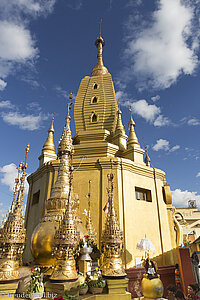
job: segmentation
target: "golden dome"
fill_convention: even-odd
[[[59,222],[53,222],[47,221],[45,222],[39,223],[34,230],[32,234],[31,241],[31,248],[32,254],[35,259],[36,263],[40,265],[53,265],[56,259],[52,257],[52,250],[54,243],[54,239],[55,233],[59,226]],[[78,223],[80,224],[77,224],[77,230],[80,234],[80,235],[81,240],[84,236],[88,234],[88,233],[85,227],[82,223]]]
[[[55,233],[59,226],[59,222],[54,222],[46,221],[48,222],[43,222],[38,224],[34,230],[32,234],[31,241],[31,250],[37,264],[44,265],[53,265],[55,260],[56,259],[52,257],[52,248],[54,244],[54,239]]]

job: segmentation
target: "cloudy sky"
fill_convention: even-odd
[[[174,204],[185,207],[188,200],[196,199],[200,206],[200,141],[199,137],[200,123],[200,100],[199,38],[200,32],[199,16],[200,0],[139,0],[135,1],[111,0],[92,1],[88,0],[0,0],[0,137],[1,143],[0,152],[1,156],[0,169],[0,214],[4,214],[12,199],[13,179],[16,173],[16,165],[24,159],[25,147],[29,142],[30,148],[28,160],[28,173],[34,172],[38,166],[38,158],[47,135],[47,131],[55,111],[55,143],[57,147],[64,123],[68,95],[72,89],[76,95],[81,79],[90,73],[92,68],[96,63],[96,51],[94,43],[98,33],[98,21],[102,17],[102,34],[106,43],[104,50],[104,63],[112,75],[117,97],[120,101],[123,114],[123,122],[128,134],[129,109],[132,105],[137,135],[142,147],[147,144],[152,166],[164,170],[172,191]],[[72,120],[73,135],[76,129]]]

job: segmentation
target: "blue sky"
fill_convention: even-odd
[[[103,54],[105,65],[112,75],[117,97],[121,104],[123,123],[128,134],[129,107],[132,106],[138,139],[142,147],[147,144],[152,166],[164,170],[172,191],[174,204],[181,206],[187,205],[187,200],[195,199],[200,203],[200,142],[199,138],[200,120],[200,107],[199,96],[200,92],[199,47],[200,26],[198,17],[200,4],[200,0],[152,0],[144,1],[103,0],[99,1],[85,0],[0,0],[0,136],[1,144],[0,153],[1,157],[0,168],[0,214],[4,214],[12,199],[12,184],[16,166],[24,157],[26,144],[30,143],[30,151],[28,157],[28,173],[34,172],[38,166],[38,159],[45,141],[53,113],[55,112],[55,145],[57,146],[65,120],[67,99],[71,89],[76,96],[81,79],[89,74],[96,63],[97,52],[94,42],[98,34],[98,20],[102,18],[102,32],[105,42]],[[75,127],[72,119],[72,130],[75,135]]]

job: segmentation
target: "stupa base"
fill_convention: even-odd
[[[53,297],[57,297],[62,296],[64,295],[65,291],[70,291],[71,294],[79,296],[79,288],[80,284],[78,280],[76,280],[74,281],[57,282],[47,281],[45,284],[45,293],[46,299],[53,299]]]
[[[79,297],[79,299],[92,300],[131,300],[131,294],[128,292],[124,293],[126,294],[105,294],[89,295],[89,294],[82,296]]]
[[[13,282],[7,283],[0,283],[0,299],[6,299],[4,300],[10,299],[10,300],[15,298],[14,296],[16,295],[16,291],[18,287],[18,282],[19,282],[18,280]]]

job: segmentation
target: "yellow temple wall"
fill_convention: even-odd
[[[155,169],[156,179],[156,186],[155,188],[154,169],[143,164],[135,163],[128,159],[113,157],[114,191],[114,203],[116,212],[118,216],[121,228],[125,234],[125,249],[124,262],[127,268],[135,266],[136,260],[142,257],[144,253],[136,248],[137,243],[146,235],[154,244],[156,251],[153,256],[158,257],[158,263],[161,264],[165,263],[169,264],[174,263],[174,258],[170,251],[175,247],[175,238],[173,221],[167,206],[164,201],[162,190],[165,179],[165,174],[162,170]],[[110,157],[100,158],[88,158],[81,160],[75,158],[73,162],[74,169],[72,186],[75,194],[78,194],[80,202],[79,213],[84,226],[86,221],[86,217],[83,213],[87,208],[88,204],[86,195],[88,194],[88,183],[91,179],[91,216],[97,233],[98,241],[104,227],[106,218],[106,214],[103,209],[108,200],[107,190],[108,184],[107,176],[111,169]],[[31,236],[34,229],[41,219],[44,213],[45,205],[45,201],[50,197],[51,187],[56,179],[58,167],[58,161],[56,160],[45,164],[29,177],[29,183],[30,185],[26,215],[27,239],[27,246],[24,255],[24,260],[27,262],[33,260],[30,249]],[[136,199],[135,191],[135,187],[146,189],[151,191],[152,202],[145,201]],[[32,195],[40,189],[40,198],[38,204],[32,205]],[[163,250],[164,253],[170,252],[170,256],[165,254],[165,259],[163,262],[162,255],[161,238],[162,236]],[[157,187],[158,205],[156,198],[156,189]]]
[[[170,251],[174,246],[172,240],[171,231],[174,227],[170,228],[166,206],[163,198],[162,189],[164,181],[164,172],[160,170],[156,170],[156,186],[155,185],[153,169],[144,165],[136,164],[127,159],[113,158],[114,188],[114,202],[117,214],[120,222],[121,228],[125,233],[126,263],[128,267],[135,266],[136,258],[140,258],[145,254],[136,249],[137,242],[145,236],[153,242],[156,250],[154,256],[159,256],[163,253]],[[74,172],[74,178],[73,185],[75,193],[78,193],[80,201],[80,213],[87,207],[87,199],[85,196],[88,192],[88,181],[92,180],[91,193],[91,213],[94,224],[99,237],[104,227],[106,215],[103,210],[108,198],[107,195],[107,174],[110,173],[110,158],[101,158],[97,159],[85,159],[79,170]],[[151,190],[152,202],[137,200],[135,194],[135,187],[140,187],[146,189]],[[159,261],[160,264],[167,263],[173,263],[173,259],[169,258],[166,262],[161,259]],[[85,216],[81,215],[84,225],[85,223]],[[156,198],[156,189],[157,187],[158,201],[158,205]],[[162,248],[161,245],[161,237],[162,239]]]

